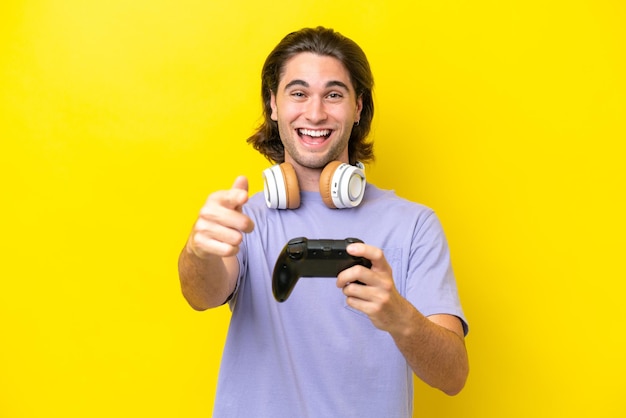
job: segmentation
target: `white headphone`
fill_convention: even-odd
[[[359,162],[355,166],[337,161],[332,161],[324,169],[320,177],[320,193],[325,204],[331,208],[350,208],[358,206],[362,201],[365,191],[366,181],[363,164]],[[300,207],[300,192],[297,177],[292,165],[288,163],[282,163],[263,170],[265,200],[268,207],[275,209],[294,209]]]

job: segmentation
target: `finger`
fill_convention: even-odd
[[[190,238],[190,246],[196,255],[200,256],[214,254],[212,255],[226,256],[236,254],[243,239],[242,232],[233,227],[203,218],[199,218],[194,226],[192,234]],[[229,212],[235,217],[248,218],[244,215],[231,210]]]
[[[254,228],[254,223],[251,218],[239,210],[222,205],[222,202],[209,201],[202,209],[200,213],[200,218],[210,224],[216,224],[239,231],[250,233]]]
[[[198,238],[207,238],[221,242],[229,245],[238,246],[243,239],[242,231],[233,226],[221,224],[221,223],[207,221],[201,218],[195,225],[194,232]],[[246,216],[235,212],[235,215],[242,217]]]
[[[199,233],[193,235],[190,248],[198,257],[202,258],[206,256],[215,255],[222,257],[233,256],[237,254],[240,246],[227,243]]]
[[[361,243],[352,243],[346,247],[346,251],[352,256],[361,257],[365,258],[371,261],[373,270],[383,269],[384,270],[388,270],[389,266],[382,250],[379,248],[369,245]]]
[[[242,214],[242,207],[247,201],[249,197],[248,190],[249,192],[249,186],[247,177],[243,176],[238,176],[235,180],[231,189],[233,192],[238,191],[242,191],[246,193],[239,192],[234,197],[240,204],[233,208]],[[239,218],[239,225],[238,229],[244,232],[249,233],[254,229],[254,223],[249,217],[244,215],[244,218]]]
[[[354,256],[363,257],[367,254],[372,252],[372,250],[376,248],[366,244],[360,243],[352,243],[347,246],[346,249],[349,254]]]
[[[234,209],[241,211],[242,206],[247,202],[248,198],[248,181],[247,177],[243,176],[238,176],[235,180],[228,195],[229,199],[230,197],[229,203],[235,206],[230,206]]]
[[[240,211],[245,203],[248,201],[248,194],[247,190],[236,188],[231,189],[223,192],[223,193],[216,195],[222,205],[228,208]]]
[[[342,288],[352,284],[359,285],[367,285],[371,280],[372,274],[371,270],[366,267],[360,265],[356,265],[351,267],[340,272],[337,277],[336,286]]]
[[[241,211],[242,206],[248,201],[248,179],[244,176],[238,176],[230,189],[217,191],[209,195],[205,204],[205,206],[209,206],[213,202],[230,209]]]
[[[235,180],[233,184],[232,189],[238,189],[248,191],[248,181],[247,177],[243,176],[238,176]]]

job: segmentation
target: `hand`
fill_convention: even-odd
[[[249,217],[242,213],[242,206],[248,201],[248,181],[246,177],[240,176],[235,181],[231,189],[214,192],[208,198],[201,210],[187,244],[188,249],[200,258],[207,258],[213,256],[225,257],[236,255],[243,238],[243,233],[250,233],[254,228],[254,223]]]
[[[366,314],[377,328],[390,332],[401,325],[404,314],[409,307],[409,302],[400,295],[395,286],[392,274],[392,270],[381,249],[366,244],[357,243],[347,246],[347,252],[352,255],[367,258],[373,263],[370,269],[359,265],[354,266],[341,272],[338,276],[336,284],[343,292],[346,297],[346,302],[349,306]],[[358,285],[357,281],[365,285]]]

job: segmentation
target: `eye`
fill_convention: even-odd
[[[335,100],[340,99],[344,96],[340,93],[336,92],[331,92],[333,93],[330,93],[326,96],[330,99],[334,99]]]

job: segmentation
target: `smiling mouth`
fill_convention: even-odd
[[[306,129],[298,129],[298,133],[300,137],[306,140],[317,143],[326,140],[331,134],[333,130],[325,129],[320,130]]]

